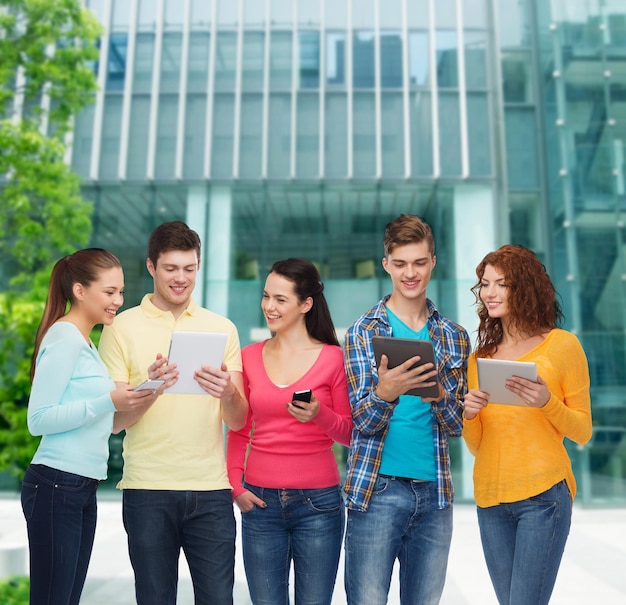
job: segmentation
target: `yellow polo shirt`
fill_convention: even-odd
[[[223,427],[220,400],[207,395],[164,394],[160,396],[137,423],[127,429],[123,444],[124,469],[122,479],[117,486],[122,489],[177,490],[207,490],[230,489],[225,463]],[[187,309],[176,320],[171,312],[159,309],[151,303],[152,294],[147,294],[140,305],[125,311],[116,317],[112,325],[104,328],[98,349],[114,381],[138,384],[148,377],[148,367],[155,361],[157,353],[167,355],[172,332],[176,330],[222,332],[228,334],[224,360],[229,371],[242,371],[239,337],[233,323],[226,318],[196,305],[192,299]]]

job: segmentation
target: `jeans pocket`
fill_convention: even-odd
[[[342,498],[339,488],[332,488],[332,489],[321,491],[315,490],[307,496],[306,501],[311,508],[317,512],[326,513],[331,513],[341,509],[343,505]]]
[[[34,511],[39,485],[28,482],[22,482],[21,499],[21,503],[24,516],[26,520],[30,520],[34,512]]]

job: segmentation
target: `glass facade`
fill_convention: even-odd
[[[93,244],[108,247],[121,257],[126,271],[127,305],[135,305],[151,284],[144,263],[148,233],[163,220],[184,219],[201,234],[204,247],[196,300],[236,321],[243,345],[266,335],[259,299],[266,272],[276,259],[302,255],[319,264],[334,319],[341,331],[391,287],[380,265],[382,232],[388,220],[402,212],[423,215],[435,229],[438,263],[430,295],[444,313],[473,331],[477,325],[471,292],[475,266],[485,253],[508,241],[532,247],[544,260],[562,296],[567,327],[580,336],[590,361],[595,431],[590,445],[571,449],[583,502],[626,502],[626,243],[623,143],[626,137],[626,8],[620,0],[89,0],[87,4],[105,25],[97,76],[101,87],[95,104],[76,119],[72,164],[84,180],[84,194],[96,204]],[[471,458],[457,440],[451,450],[458,499],[471,499]]]

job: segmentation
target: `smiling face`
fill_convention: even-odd
[[[75,299],[85,317],[86,323],[92,326],[99,324],[110,325],[113,321],[118,310],[124,302],[124,278],[122,269],[118,266],[102,271],[96,280],[85,286],[78,283],[74,284],[73,290]]]
[[[415,300],[425,298],[427,285],[430,281],[432,272],[436,263],[436,257],[431,255],[427,241],[418,242],[395,247],[382,261],[383,268],[390,275],[393,286],[393,296],[399,296],[406,299]]]
[[[503,319],[507,317],[510,311],[508,302],[509,300],[509,285],[503,273],[499,272],[494,266],[489,264],[485,266],[483,275],[481,279],[479,296],[481,301],[484,305],[490,317]]]
[[[303,301],[299,301],[292,282],[284,277],[275,273],[270,273],[266,280],[261,306],[269,329],[273,332],[277,333],[299,325],[305,325],[305,315],[311,307],[313,300],[309,297]]]
[[[160,254],[155,267],[150,259],[147,260],[147,268],[154,281],[154,293],[151,302],[159,309],[172,312],[176,317],[186,309],[189,303],[196,281],[199,263],[196,250],[170,250]]]

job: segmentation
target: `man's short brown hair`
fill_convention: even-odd
[[[402,214],[386,225],[384,236],[384,253],[385,257],[392,253],[395,247],[416,243],[426,242],[430,253],[433,257],[435,252],[434,238],[431,227],[422,219],[415,215]]]

